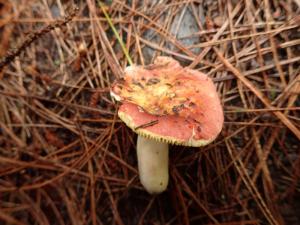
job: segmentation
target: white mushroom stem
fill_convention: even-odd
[[[139,135],[137,141],[137,151],[138,167],[140,179],[141,183],[150,194],[157,194],[163,192],[167,187],[169,178],[168,165],[168,144],[156,141],[151,139],[145,138]]]

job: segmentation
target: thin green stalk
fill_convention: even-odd
[[[129,53],[124,43],[121,38],[112,22],[112,21],[110,17],[106,11],[104,5],[101,1],[98,1],[100,7],[103,13],[104,14],[107,21],[114,33],[114,34],[116,37],[119,43],[120,44],[123,51],[129,64],[132,65],[133,63],[131,57],[130,58]]]

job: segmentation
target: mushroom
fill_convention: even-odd
[[[183,68],[177,61],[169,57],[157,57],[153,64],[144,67],[140,66],[130,66],[125,69],[123,77],[112,84],[111,95],[118,101],[122,103],[118,110],[118,114],[122,121],[131,129],[138,134],[137,145],[137,154],[139,175],[141,183],[150,194],[157,194],[163,192],[167,188],[169,176],[168,169],[168,144],[197,147],[206,145],[213,141],[221,131],[224,119],[222,107],[215,87],[211,79],[206,75],[198,71],[187,68]]]

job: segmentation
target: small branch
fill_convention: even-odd
[[[23,51],[31,44],[36,40],[48,33],[56,28],[60,28],[64,26],[72,20],[75,16],[79,10],[79,8],[78,7],[74,7],[66,17],[62,20],[61,20],[54,22],[56,23],[50,24],[40,30],[34,32],[29,34],[20,46],[14,49],[9,50],[6,55],[0,61],[0,71],[8,64],[16,58]]]

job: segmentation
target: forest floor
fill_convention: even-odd
[[[252,1],[242,0],[179,0],[175,1],[159,0],[104,1],[105,6],[101,8],[96,0],[0,0],[0,224],[119,224],[137,225],[146,224],[195,224],[250,225],[254,224],[295,225],[300,223],[300,0],[279,1],[275,0]],[[225,120],[222,132],[216,140],[208,146],[197,148],[170,146],[170,181],[167,191],[159,195],[149,195],[141,185],[138,177],[136,153],[136,135],[117,116],[118,105],[110,97],[110,88],[113,81],[121,77],[128,60],[107,19],[104,12],[110,16],[112,24],[124,42],[134,64],[148,65],[159,55],[171,56],[183,65],[205,73],[215,82],[224,110]]]

